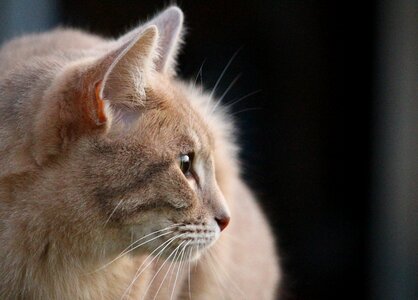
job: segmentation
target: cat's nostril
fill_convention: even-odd
[[[215,218],[215,219],[217,223],[220,228],[221,232],[222,231],[226,228],[230,221],[230,217],[228,216],[224,216],[220,218],[216,217]]]

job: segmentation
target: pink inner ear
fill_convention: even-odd
[[[102,84],[102,81],[100,81],[96,83],[95,88],[95,93],[96,109],[97,117],[99,124],[97,125],[100,125],[106,123],[107,119],[104,110],[105,110],[104,101],[100,95],[101,88]]]

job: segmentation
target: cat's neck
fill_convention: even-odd
[[[145,280],[150,277],[149,272],[144,273],[138,281],[134,285],[130,286],[137,270],[138,258],[134,261],[132,258],[127,256],[119,259],[111,264],[105,265],[115,257],[105,260],[97,261],[88,265],[73,257],[62,255],[59,262],[47,257],[42,263],[38,261],[33,257],[22,258],[19,262],[15,259],[6,269],[14,271],[9,272],[8,277],[2,284],[6,285],[1,289],[7,293],[2,295],[9,299],[15,298],[46,299],[118,299],[129,288],[131,295],[135,295],[149,282]]]
[[[7,258],[1,261],[0,270],[9,270],[0,274],[1,299],[21,298],[42,299],[118,299],[130,284],[142,257],[133,258],[128,255],[114,260],[122,250],[107,245],[96,237],[96,243],[92,243],[92,236],[87,237],[77,233],[77,229],[68,227],[68,220],[59,220],[53,216],[54,208],[48,204],[63,200],[58,198],[43,202],[41,198],[45,198],[40,191],[30,188],[35,184],[23,184],[26,188],[20,189],[15,177],[13,181],[0,180],[0,196],[2,200],[2,206],[13,205],[20,203],[24,204],[26,190],[32,190],[33,194],[39,193],[38,207],[32,207],[30,211],[17,205],[18,214],[31,214],[32,218],[17,218],[10,215],[10,211],[6,207],[2,207],[3,214],[0,212],[0,228],[2,232],[14,237],[9,239],[5,235],[0,236],[1,250],[0,256]],[[132,286],[132,294],[143,283],[140,279],[137,284]],[[4,224],[9,224],[13,218],[13,226],[6,228]],[[51,235],[50,227],[55,227],[54,235]],[[5,210],[9,215],[4,215]]]

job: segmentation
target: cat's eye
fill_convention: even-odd
[[[179,158],[179,166],[181,170],[184,175],[189,176],[191,175],[193,158],[193,153],[190,153],[186,154],[181,154]]]

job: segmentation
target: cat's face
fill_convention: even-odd
[[[100,215],[104,233],[109,230],[117,242],[126,246],[131,242],[148,235],[147,239],[152,241],[141,246],[136,250],[150,252],[163,245],[159,250],[165,249],[162,255],[169,255],[178,245],[187,246],[184,251],[195,248],[194,256],[199,253],[198,248],[203,249],[211,245],[219,236],[220,232],[228,223],[229,215],[225,201],[216,181],[214,165],[214,138],[207,125],[191,106],[187,94],[166,80],[155,77],[147,89],[147,98],[144,105],[137,113],[137,120],[129,129],[119,128],[106,135],[85,139],[72,158],[72,166],[77,166],[72,172],[79,172],[79,177],[90,179],[83,184],[89,187],[89,198],[81,201],[91,201],[100,208]]]

